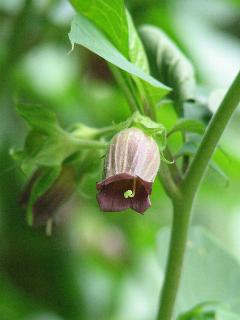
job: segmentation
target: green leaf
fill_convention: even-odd
[[[217,173],[224,181],[226,185],[226,187],[229,183],[228,173],[229,163],[229,157],[219,144],[208,166],[211,169]],[[185,143],[181,148],[175,155],[174,158],[176,159],[185,155],[191,157],[195,155],[197,151],[202,138],[200,136],[194,135],[189,138],[188,142]]]
[[[147,53],[149,63],[153,75],[162,82],[173,89],[172,96],[176,102],[180,102],[192,100],[195,98],[195,81],[194,70],[191,63],[179,49],[164,32],[157,28],[152,26],[142,26],[140,29],[140,36]]]
[[[189,132],[196,133],[202,135],[204,132],[206,128],[206,126],[203,122],[193,119],[182,118],[178,120],[172,129],[168,134],[168,136],[169,136],[174,133],[179,131],[184,132]]]
[[[44,108],[37,106],[20,104],[16,107],[19,113],[27,122],[32,128],[32,129],[27,136],[24,147],[24,151],[22,155],[22,164],[21,166],[24,172],[31,172],[34,166],[60,166],[67,157],[77,150],[77,147],[73,136],[68,132],[63,130],[58,123],[55,113],[52,112]]]
[[[221,160],[221,158],[219,158],[219,152],[216,158],[216,156],[209,162],[208,167],[210,168],[220,176],[224,181],[226,185],[226,187],[229,183],[229,179],[228,177],[222,168],[221,169],[222,163],[218,160]],[[176,159],[185,155],[188,156],[193,157],[196,153],[198,149],[198,144],[197,144],[190,141],[188,142],[186,142],[177,153],[174,158]]]
[[[199,227],[192,227],[190,231],[185,258],[184,267],[176,307],[177,314],[185,312],[204,301],[215,301],[219,303],[227,304],[233,300],[240,296],[240,264],[223,246],[218,240],[205,230]],[[162,269],[165,270],[170,234],[169,229],[163,229],[158,236],[158,246],[159,258]]]
[[[226,305],[224,307],[224,304],[220,305],[219,303],[206,302],[201,304],[200,304],[185,313],[180,315],[177,319],[178,320],[236,320],[240,318],[236,314],[230,311],[230,306]]]
[[[136,127],[140,129],[146,133],[146,134],[151,136],[157,141],[162,159],[168,163],[170,163],[164,156],[162,152],[165,149],[167,141],[166,138],[166,130],[164,126],[163,125],[152,120],[149,117],[141,115],[137,110],[134,114],[125,121],[115,126],[118,131],[131,127],[131,126]]]
[[[128,58],[129,54],[128,45],[128,26],[126,14],[125,9],[124,0],[99,0],[95,1],[89,0],[69,0],[75,8],[78,13],[82,14],[88,18],[95,23],[97,27],[105,33],[114,45],[124,56]]]
[[[212,160],[211,162],[210,160],[209,166],[212,170],[216,172],[225,182],[226,186],[230,185],[229,184],[229,178],[226,174],[218,164]]]
[[[61,165],[64,160],[69,156],[76,151],[77,151],[77,146],[74,145],[71,140],[66,133],[66,137],[62,136],[61,137],[57,136],[50,136],[41,146],[39,150],[36,154],[33,159],[35,164],[39,165],[40,166],[56,166]]]
[[[146,54],[143,46],[135,27],[133,22],[131,16],[128,11],[126,11],[127,15],[128,30],[129,44],[128,51],[129,49],[129,57],[131,62],[141,69],[144,73],[149,74],[150,70],[149,71],[149,66]]]
[[[75,43],[81,45],[87,48],[91,51],[100,56],[109,62],[130,74],[139,78],[143,80],[145,84],[149,84],[153,90],[153,94],[156,95],[157,94],[159,98],[167,94],[171,90],[160,82],[149,75],[145,73],[135,65],[125,58],[112,44],[94,25],[94,24],[87,19],[83,15],[79,15],[74,18],[69,35],[69,37],[73,47]]]
[[[46,109],[35,105],[19,104],[18,104],[16,108],[18,113],[26,120],[29,125],[36,129],[37,129],[42,132],[50,134],[54,133],[57,131],[61,131],[61,129],[58,123],[55,113],[52,112]]]

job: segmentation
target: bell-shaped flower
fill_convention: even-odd
[[[96,184],[99,191],[97,198],[101,210],[106,211],[122,211],[131,208],[140,213],[144,213],[146,209],[151,206],[149,195],[151,194],[153,182],[157,174],[160,163],[160,156],[158,146],[154,139],[146,134],[141,130],[137,128],[131,128],[121,131],[112,138],[106,158],[105,163],[104,180]]]

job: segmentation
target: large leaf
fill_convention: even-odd
[[[152,26],[142,26],[140,29],[140,35],[147,53],[152,73],[155,77],[165,84],[173,88],[173,99],[178,102],[195,99],[195,82],[194,71],[192,65],[182,52],[179,49],[168,37],[164,32],[157,28]]]
[[[85,0],[84,2],[80,0],[70,0],[78,13],[88,18],[93,23],[104,33],[115,47],[128,59],[146,73],[149,73],[148,61],[142,44],[136,30],[130,14],[126,9],[123,0]]]
[[[74,47],[74,44],[79,44],[87,48],[96,54],[100,56],[109,62],[130,74],[139,78],[143,80],[146,85],[150,85],[153,90],[153,95],[157,95],[159,98],[167,94],[171,90],[160,82],[144,72],[134,64],[127,60],[121,52],[115,47],[113,45],[100,30],[98,30],[94,24],[82,15],[78,15],[78,16],[74,18],[69,35],[70,41]]]
[[[193,227],[190,232],[185,259],[184,266],[176,307],[177,314],[184,312],[192,308],[196,305],[204,301],[214,301],[226,304],[240,296],[240,263],[230,254],[226,250],[215,238],[206,231],[199,227]],[[158,236],[158,246],[159,258],[162,268],[165,268],[170,234],[168,230],[164,229]]]
[[[129,49],[129,58],[131,62],[132,62],[144,72],[149,75],[149,67],[147,57],[143,46],[135,27],[130,14],[126,11],[127,13],[128,32],[129,42],[128,51]]]
[[[120,52],[122,52],[125,57],[129,57],[128,50],[128,27],[127,20],[124,3],[124,0],[99,0],[95,1],[89,0],[72,0],[70,1],[75,8],[78,13],[81,13],[95,23],[98,28],[104,32]]]

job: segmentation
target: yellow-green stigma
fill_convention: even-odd
[[[128,190],[124,192],[124,197],[125,199],[129,198],[133,198],[135,195],[135,194],[132,190]]]
[[[138,179],[134,178],[133,181],[133,190],[130,189],[124,192],[124,197],[125,199],[132,198],[135,196],[136,186],[136,180]]]

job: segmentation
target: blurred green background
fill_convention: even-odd
[[[171,206],[159,182],[155,183],[152,198],[152,207],[143,217],[131,211],[121,213],[104,214],[100,212],[95,199],[95,183],[101,179],[101,160],[97,172],[85,178],[81,189],[63,209],[70,214],[66,222],[54,229],[52,237],[46,237],[44,229],[33,229],[27,226],[24,212],[18,204],[19,195],[26,179],[9,155],[10,147],[22,147],[28,128],[15,112],[15,100],[42,105],[56,112],[60,122],[64,128],[77,121],[93,126],[103,126],[126,119],[130,113],[123,95],[116,85],[103,61],[86,50],[78,47],[70,54],[69,32],[71,19],[74,13],[67,1],[29,0],[0,0],[0,239],[0,320],[30,320],[78,319],[85,320],[152,320],[156,312],[158,297],[163,274],[158,261],[156,239],[158,232],[171,222]],[[128,0],[127,4],[137,26],[145,23],[157,25],[167,32],[194,63],[199,84],[199,92],[203,92],[205,101],[213,110],[240,67],[240,1],[234,0]],[[193,224],[200,224],[211,230],[239,260],[240,258],[240,203],[239,199],[240,181],[240,114],[238,110],[220,143],[227,154],[222,165],[229,179],[229,185],[210,168],[200,191],[194,213]],[[163,122],[170,127],[175,120],[171,109],[165,109]]]

